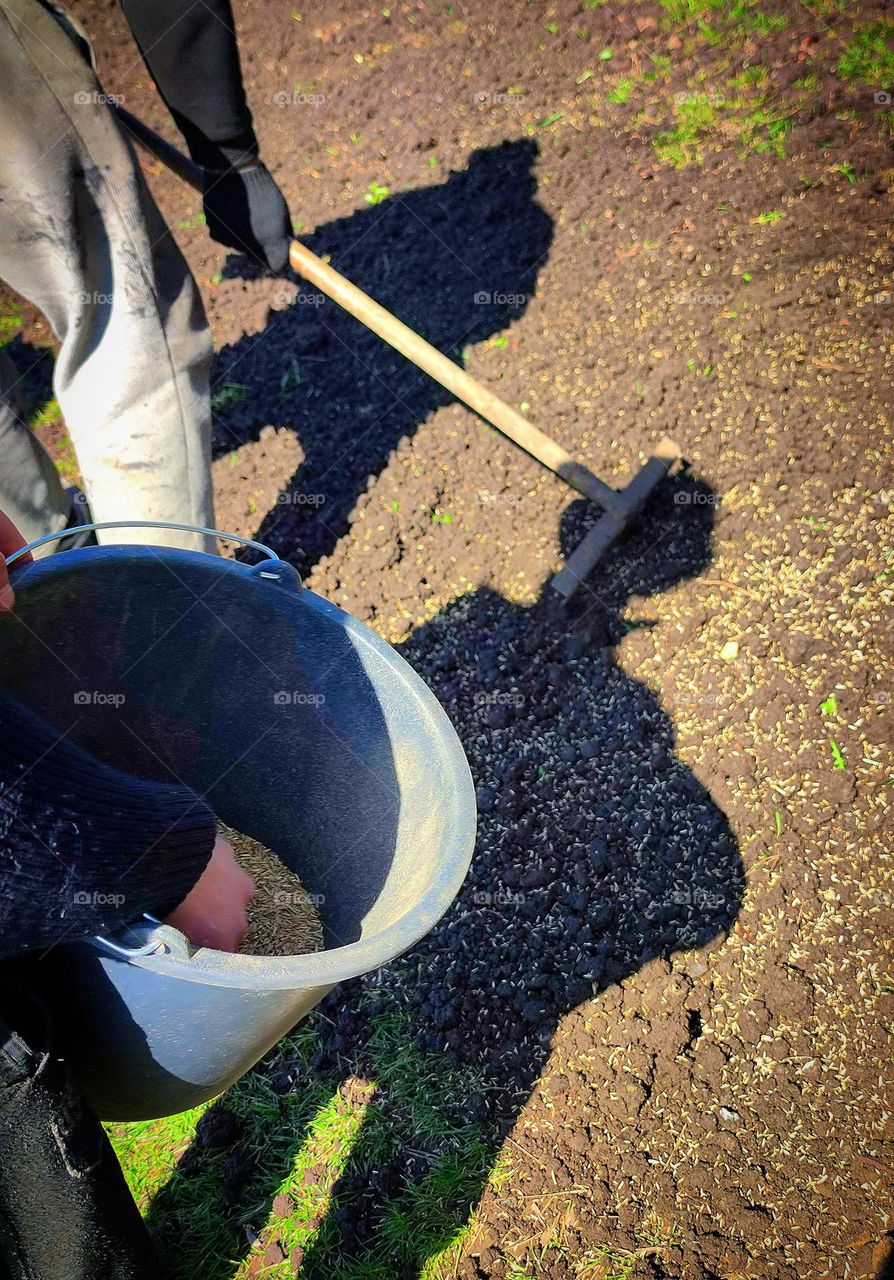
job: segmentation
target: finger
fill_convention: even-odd
[[[26,540],[9,517],[0,510],[0,612],[6,612],[12,609],[15,598],[13,589],[9,582],[8,570],[2,559],[12,554],[26,545]],[[30,563],[34,557],[28,553],[20,558],[20,563]]]
[[[0,511],[0,552],[4,557],[11,555],[26,545],[27,541],[10,518]],[[29,563],[33,558],[29,552],[26,556],[21,557],[22,563]]]
[[[6,612],[12,609],[15,598],[13,589],[9,582],[8,570],[2,559],[26,545],[26,541],[16,526],[4,513],[0,511],[0,612]],[[21,558],[24,563],[30,562],[33,556],[29,553]]]

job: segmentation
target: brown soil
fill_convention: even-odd
[[[196,199],[164,173],[151,181],[202,286],[219,349],[214,384],[249,386],[251,396],[220,413],[216,428],[219,527],[256,533],[299,566],[312,586],[393,640],[436,689],[458,727],[478,785],[480,837],[471,876],[454,909],[427,942],[374,980],[410,1010],[424,1044],[488,1069],[494,1087],[480,1103],[514,1172],[507,1187],[486,1191],[458,1273],[464,1277],[832,1278],[891,1275],[890,960],[892,477],[887,392],[890,379],[890,160],[872,90],[845,86],[832,74],[852,25],[883,9],[778,3],[788,24],[730,55],[743,70],[759,57],[780,94],[809,71],[817,87],[795,118],[785,158],[709,147],[701,165],[675,171],[656,158],[657,116],[606,96],[617,79],[669,58],[672,93],[728,55],[697,35],[669,36],[659,6],[572,3],[364,6],[323,0],[310,11],[238,3],[248,86],[265,152],[312,247],[617,484],[665,431],[682,441],[690,469],[665,484],[636,530],[602,563],[568,617],[557,612],[543,585],[592,518],[566,489],[311,289],[240,275],[195,225]],[[165,122],[114,8],[86,13],[108,87],[153,124]],[[367,1015],[359,983],[329,999],[331,1068],[362,1043]],[[400,1171],[384,1168],[340,1225],[347,1251],[363,1252]],[[298,83],[324,95],[323,105],[272,100]],[[373,206],[362,198],[371,181],[387,182],[392,196]]]

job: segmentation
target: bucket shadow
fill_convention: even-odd
[[[266,424],[293,429],[305,456],[294,476],[284,479],[278,502],[260,524],[256,537],[272,544],[303,573],[333,549],[357,500],[400,441],[454,397],[313,287],[302,283],[292,305],[269,313],[265,329],[220,350],[212,374],[214,403],[222,406],[215,419],[215,452],[225,453],[254,438]],[[324,225],[304,240],[309,247],[461,366],[465,346],[485,341],[524,312],[552,240],[552,221],[535,199],[537,144],[523,139],[472,153],[465,169],[451,173],[442,184],[397,195]],[[246,277],[256,273],[246,259],[233,254],[224,274]]]
[[[743,868],[734,834],[712,797],[674,753],[674,726],[650,689],[626,675],[616,660],[616,646],[630,626],[621,615],[631,595],[641,600],[702,572],[710,562],[711,492],[685,475],[664,481],[649,508],[649,518],[610,553],[569,614],[557,607],[546,585],[533,608],[516,606],[491,590],[480,590],[456,602],[411,636],[402,651],[443,700],[464,743],[476,781],[481,812],[478,845],[468,879],[451,911],[417,947],[378,973],[339,988],[324,1001],[315,1025],[297,1033],[313,1042],[308,1053],[285,1047],[286,1059],[252,1073],[238,1088],[282,1088],[281,1117],[306,1090],[310,1101],[337,1091],[347,1110],[365,1080],[380,1083],[375,1109],[360,1120],[326,1201],[328,1211],[291,1257],[304,1280],[357,1275],[416,1280],[431,1253],[451,1242],[480,1197],[502,1146],[543,1070],[562,1017],[654,960],[705,946],[726,933],[738,913],[743,891]],[[284,1134],[264,1172],[254,1169],[235,1214],[269,1206],[308,1135]],[[186,1188],[179,1170],[156,1200],[153,1217],[163,1242],[176,1237],[176,1208]],[[562,519],[565,550],[577,543],[591,515],[576,501]],[[433,1114],[415,1127],[407,1121],[421,1090],[400,1077],[399,1062],[422,1086]],[[261,1242],[275,1247],[290,1234],[275,1212]],[[383,1026],[398,1027],[397,1042],[383,1056]],[[239,1164],[253,1144],[242,1141],[226,1157]],[[693,1044],[701,1032],[695,1010],[687,1022]],[[202,1163],[201,1151],[190,1152],[190,1177]],[[227,1270],[211,1268],[201,1280],[223,1280]],[[280,1209],[300,1218],[301,1202]]]

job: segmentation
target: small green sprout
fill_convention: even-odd
[[[387,199],[390,193],[388,186],[375,180],[370,183],[365,198],[366,202],[372,205],[375,205]]]
[[[632,77],[623,77],[618,82],[615,88],[607,95],[609,100],[621,104],[626,104],[632,94],[634,83]]]
[[[227,383],[211,394],[211,406],[212,412],[220,412],[236,404],[243,402],[249,396],[249,388],[241,384]]]

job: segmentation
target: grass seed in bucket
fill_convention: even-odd
[[[247,908],[249,928],[238,950],[240,954],[258,956],[282,956],[308,954],[321,950],[323,946],[322,927],[315,907],[298,876],[269,849],[257,841],[221,823],[219,829],[221,836],[232,845],[239,865],[254,881],[255,889]]]

